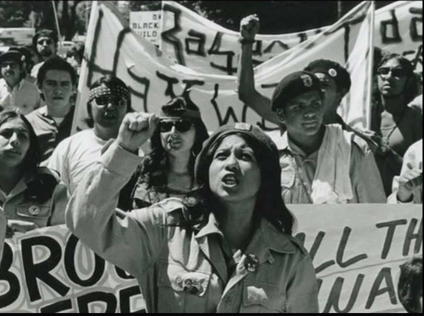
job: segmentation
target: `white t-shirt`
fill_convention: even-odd
[[[60,143],[54,151],[48,162],[47,167],[59,172],[62,180],[67,187],[71,195],[72,195],[78,185],[83,179],[87,172],[92,166],[101,156],[101,151],[107,142],[95,136],[95,132],[91,129],[89,130],[82,131],[66,139]]]

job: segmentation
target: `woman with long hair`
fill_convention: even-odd
[[[400,175],[404,155],[410,146],[422,138],[422,115],[407,105],[417,96],[417,84],[413,67],[410,61],[403,57],[397,54],[390,54],[383,57],[377,69],[378,81],[378,88],[375,92],[371,118],[371,129],[374,134],[374,140],[380,145],[375,155],[376,161],[380,171],[387,196],[392,193],[392,186],[394,177]]]
[[[14,110],[0,112],[0,204],[8,220],[8,238],[15,232],[25,232],[38,228],[49,226],[64,224],[64,213],[67,201],[66,187],[59,183],[58,175],[46,168],[39,167],[41,156],[37,137],[31,125],[25,117]]]
[[[194,163],[197,156],[201,150],[203,142],[209,137],[206,127],[201,118],[199,108],[193,103],[189,97],[188,92],[185,92],[182,96],[174,98],[167,105],[163,106],[159,124],[150,141],[152,152],[146,156],[141,165],[137,184],[133,196],[133,208],[143,208],[170,197],[184,197],[191,192],[194,187]]]
[[[195,171],[198,186],[197,195],[185,199],[171,198],[147,208],[133,211],[123,216],[117,216],[115,212],[119,190],[131,176],[141,159],[134,153],[153,133],[158,123],[156,116],[143,113],[127,114],[122,125],[118,138],[105,153],[98,164],[91,170],[72,198],[67,209],[67,224],[70,230],[99,255],[137,278],[146,302],[147,312],[201,313],[210,312],[229,312],[258,313],[263,312],[318,313],[318,290],[316,277],[310,256],[300,243],[292,236],[295,219],[284,204],[281,195],[281,172],[277,147],[269,137],[257,127],[243,123],[222,127],[209,138],[196,160]]]

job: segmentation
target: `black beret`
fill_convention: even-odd
[[[272,109],[274,112],[278,109],[284,108],[288,101],[300,95],[313,91],[322,92],[320,80],[316,77],[313,73],[305,71],[299,71],[291,74],[284,78],[279,84],[275,90],[272,99]]]
[[[342,66],[337,62],[330,60],[321,59],[311,62],[304,70],[314,73],[323,73],[329,76],[334,79],[339,91],[343,89],[350,91],[351,85],[351,78],[349,72]]]

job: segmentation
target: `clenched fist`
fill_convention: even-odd
[[[399,188],[397,197],[400,202],[406,202],[412,199],[413,193],[416,188],[422,185],[422,170],[415,169],[408,163],[408,170],[401,175],[399,179]]]
[[[159,120],[155,114],[139,113],[128,113],[121,124],[117,140],[117,144],[123,148],[128,151],[133,152],[137,151],[142,145],[146,143],[148,139],[152,136],[159,122]]]
[[[259,17],[255,14],[256,15],[251,15],[246,17],[242,19],[240,26],[240,31],[242,39],[244,39],[248,41],[254,41],[256,36],[258,33],[260,29],[260,22]]]

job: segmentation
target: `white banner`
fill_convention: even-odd
[[[324,313],[365,313],[404,312],[397,295],[397,284],[400,273],[399,266],[415,255],[422,254],[422,207],[415,205],[372,205],[324,206],[298,205],[289,207],[295,215],[299,224],[296,235],[308,251],[313,261],[318,280],[320,311]],[[118,268],[98,257],[64,227],[43,228],[24,234],[18,234],[12,239],[7,239],[5,246],[4,257],[0,257],[0,313],[21,312],[46,313],[117,313],[139,313],[145,311],[145,303],[136,280]]]
[[[163,20],[162,51],[180,64],[202,73],[213,74],[223,74],[232,75],[236,74],[239,57],[240,45],[238,41],[240,37],[239,33],[224,28],[173,1],[163,1]],[[375,17],[375,46],[404,55],[414,62],[418,70],[422,70],[422,1],[398,1],[377,11]],[[268,60],[329,29],[329,27],[295,33],[276,35],[258,35],[254,51],[254,58],[257,64]],[[329,55],[316,57],[331,59],[335,58],[330,51]],[[345,36],[350,36],[348,31]]]
[[[148,112],[159,113],[161,106],[167,103],[172,97],[182,94],[185,88],[192,87],[191,98],[200,108],[203,119],[211,132],[220,126],[234,122],[246,122],[258,125],[266,130],[276,129],[239,101],[236,89],[237,77],[203,74],[173,62],[153,45],[132,31],[116,9],[108,2],[96,2],[93,6],[86,47],[86,57],[82,69],[79,85],[79,93],[73,130],[87,128],[83,122],[87,116],[86,105],[90,85],[103,75],[108,74],[116,75],[130,86],[132,94],[132,105],[135,110]],[[263,94],[270,96],[278,82],[289,73],[303,69],[304,65],[317,58],[324,57],[331,53],[335,60],[341,62],[348,60],[353,74],[359,74],[354,78],[352,91],[354,107],[348,107],[352,112],[346,110],[344,116],[350,122],[360,120],[365,127],[364,109],[367,96],[368,77],[366,74],[370,64],[369,40],[370,36],[370,24],[373,14],[371,2],[364,2],[353,10],[340,21],[319,35],[257,67],[257,84]],[[346,29],[349,29],[350,36],[346,38]]]

